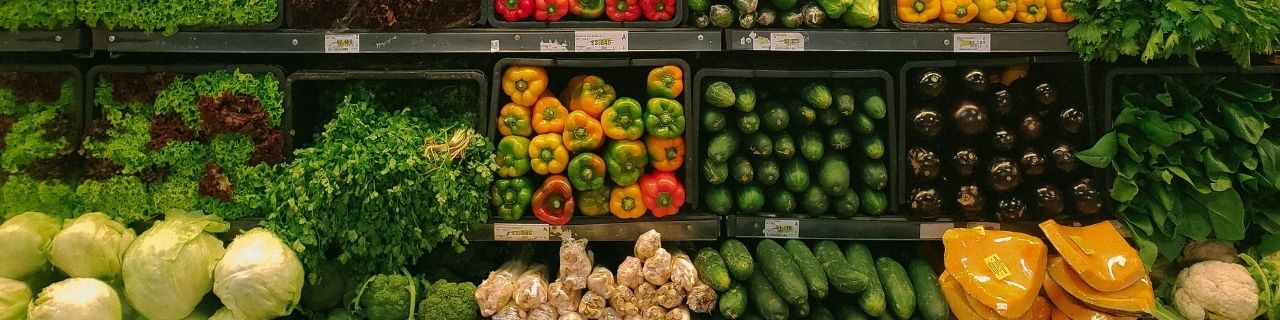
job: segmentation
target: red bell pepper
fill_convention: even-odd
[[[652,212],[655,217],[663,217],[677,214],[680,208],[685,202],[685,189],[674,172],[666,171],[657,171],[640,178],[639,183],[641,190],[643,201],[648,209]]]
[[[519,21],[528,17],[533,14],[534,8],[534,0],[495,0],[495,12],[503,17],[504,20],[509,21]]]
[[[634,21],[639,19],[641,15],[641,9],[636,0],[606,0],[606,15],[613,21]]]
[[[554,22],[560,20],[570,12],[570,7],[569,0],[535,0],[536,6],[535,20],[540,21],[547,21]]]
[[[549,224],[556,225],[563,225],[567,223],[572,219],[575,209],[575,204],[571,185],[568,179],[562,175],[554,175],[546,178],[542,185],[533,195],[532,203],[534,215],[540,220]],[[680,194],[683,198],[683,189]]]
[[[646,19],[652,21],[665,21],[673,19],[676,9],[675,0],[640,0],[640,5]]]

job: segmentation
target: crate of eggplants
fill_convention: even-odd
[[[934,219],[946,216],[959,220],[1012,222],[1054,219],[1087,218],[1101,213],[1105,199],[1104,186],[1100,171],[1084,165],[1077,160],[1075,152],[1095,140],[1090,118],[1090,108],[1084,95],[1085,79],[1082,65],[1078,62],[1034,63],[1029,59],[1012,59],[1008,61],[983,61],[982,65],[967,65],[962,61],[914,62],[906,64],[901,71],[901,87],[906,89],[902,101],[905,164],[902,169],[903,212],[916,219]]]
[[[723,2],[713,2],[709,0],[692,0],[690,4],[690,25],[700,28],[728,29],[779,28],[793,29],[802,28],[821,28],[825,26],[836,28],[871,28],[879,23],[878,0],[857,0],[851,1],[829,0],[731,0]]]

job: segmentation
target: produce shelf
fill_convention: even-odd
[[[1066,53],[1073,52],[1064,31],[1046,32],[916,32],[889,30],[763,30],[725,30],[726,50],[735,51],[819,51],[886,52],[942,52],[975,53],[999,52],[1016,53]]]
[[[329,33],[321,31],[233,32],[180,32],[168,37],[161,33],[101,31],[93,38],[106,43],[96,43],[94,47],[113,52],[189,52],[212,53],[486,53],[509,52],[649,52],[720,51],[723,43],[721,31],[686,29],[600,29],[588,30],[548,29],[460,29],[431,33],[362,32],[358,33]]]
[[[505,221],[484,224],[473,230],[467,237],[470,241],[516,241],[520,242],[539,241],[560,241],[560,235],[570,231],[575,238],[587,239],[591,241],[634,241],[642,234],[652,229],[661,233],[663,241],[717,241],[721,234],[721,217],[712,215],[678,215],[659,219],[649,216],[636,219],[620,220],[610,216],[595,218],[580,217],[563,226],[552,226],[538,220],[530,218],[514,221]]]
[[[85,47],[86,31],[81,29],[63,29],[59,30],[25,30],[18,32],[12,32],[6,31],[0,32],[0,52],[53,52],[81,50]]]
[[[746,216],[728,216],[726,220],[726,237],[735,238],[776,238],[850,240],[939,240],[947,229],[982,226],[989,230],[999,230],[1014,231],[1039,236],[1043,234],[1038,226],[1039,222],[1021,222],[1011,223],[954,221],[950,220],[924,221],[913,221],[902,218],[882,217],[859,217],[852,219],[778,217]],[[1129,230],[1116,220],[1108,220],[1126,237],[1130,237]],[[1081,226],[1094,223],[1097,221],[1061,221],[1062,225]]]

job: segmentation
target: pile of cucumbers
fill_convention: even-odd
[[[799,240],[787,240],[783,245],[768,238],[757,243],[754,257],[742,241],[729,239],[721,243],[720,249],[703,248],[695,255],[694,262],[702,281],[721,293],[718,307],[719,315],[729,319],[762,319],[766,320],[811,319],[815,320],[898,319],[948,320],[950,312],[938,286],[937,275],[928,263],[920,259],[910,262],[907,267],[888,257],[873,258],[867,246],[861,243],[852,243],[841,249],[834,241],[819,241],[811,247]]]
[[[882,215],[887,207],[888,171],[885,164],[886,107],[879,84],[870,82],[863,83],[847,80],[806,80],[788,81],[752,79],[728,79],[707,82],[701,104],[701,137],[705,151],[701,166],[705,204],[708,211],[722,215],[732,213],[822,216],[827,215],[850,217],[860,212],[867,215]]]

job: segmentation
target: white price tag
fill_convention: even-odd
[[[805,51],[805,39],[803,33],[789,32],[775,32],[770,34],[769,45],[771,51]]]
[[[624,52],[629,50],[629,31],[574,31],[574,51],[579,52]]]
[[[740,40],[745,44],[750,44],[752,49],[752,50],[763,51],[771,50],[769,37],[764,35],[759,34],[752,32],[747,35],[747,37]]]
[[[324,43],[325,53],[360,53],[360,34],[326,34]]]
[[[545,40],[540,42],[540,52],[568,52],[569,50],[567,44],[560,42],[557,40],[553,40],[547,41]]]
[[[799,238],[799,221],[794,219],[766,219],[764,224],[763,233],[766,238]]]
[[[548,225],[534,224],[512,224],[498,223],[493,225],[494,239],[498,241],[546,241],[550,239],[550,229]]]
[[[922,223],[919,227],[919,232],[920,234],[919,239],[941,239],[945,231],[955,227],[955,224],[951,223]]]
[[[952,47],[953,45],[953,52],[981,52],[983,53],[991,51],[991,34],[965,34],[957,33],[953,35]]]
[[[500,40],[490,40],[490,47],[489,51],[492,53],[495,53],[500,51]]]
[[[987,230],[1001,230],[1001,226],[999,223],[991,222],[970,222],[966,224],[966,228],[972,228],[980,226]]]

